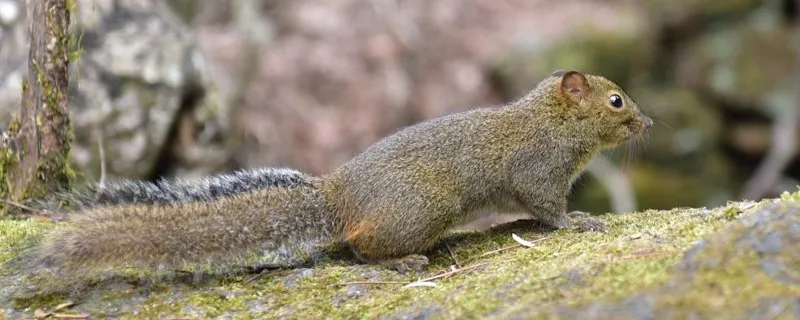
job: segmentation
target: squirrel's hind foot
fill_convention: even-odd
[[[380,261],[380,264],[392,270],[394,270],[400,273],[405,273],[412,270],[418,272],[424,270],[425,266],[427,266],[429,262],[428,258],[426,256],[417,254],[412,254],[401,258],[384,260]]]
[[[590,217],[584,218],[577,221],[576,225],[578,230],[582,232],[598,232],[603,233],[607,232],[607,223],[603,220],[597,218]]]
[[[400,273],[405,273],[409,271],[415,271],[419,272],[424,270],[425,267],[430,263],[426,256],[418,254],[412,254],[404,256],[400,258],[388,258],[384,259],[376,258],[367,258],[358,250],[354,248],[351,248],[355,256],[360,260],[365,263],[377,265],[380,265],[388,269],[396,271]]]
[[[607,229],[607,223],[603,220],[598,218],[592,217],[590,213],[579,211],[573,211],[567,214],[574,222],[575,227],[582,232],[598,232],[605,233]]]

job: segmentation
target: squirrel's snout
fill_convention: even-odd
[[[642,126],[643,126],[642,130],[644,133],[648,133],[652,127],[653,125],[653,120],[649,117],[643,114],[642,115]]]
[[[641,112],[638,112],[639,119],[638,124],[638,128],[632,127],[631,128],[632,132],[638,129],[638,134],[648,134],[654,123],[654,122],[651,118],[640,111]]]

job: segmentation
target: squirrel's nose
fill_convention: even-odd
[[[652,127],[653,123],[652,119],[649,117],[645,116],[644,119],[644,124],[647,129],[650,129]]]

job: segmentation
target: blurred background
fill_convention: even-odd
[[[259,0],[78,0],[73,25],[82,53],[79,61],[72,64],[70,104],[76,139],[71,156],[76,169],[88,180],[97,180],[104,169],[108,179],[125,178],[193,177],[235,169],[262,166],[289,166],[314,174],[325,173],[398,128],[430,118],[475,107],[500,104],[520,96],[555,69],[575,69],[603,75],[621,84],[657,122],[646,142],[607,152],[576,185],[570,205],[575,209],[598,212],[718,205],[733,199],[771,197],[785,190],[796,190],[800,178],[798,90],[798,2],[794,0],[646,0],[492,0]],[[7,125],[12,114],[18,112],[21,80],[27,65],[27,29],[24,0],[0,0],[0,124]]]

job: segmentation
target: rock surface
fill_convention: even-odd
[[[334,318],[447,319],[469,317],[496,319],[547,318],[616,319],[688,319],[794,319],[800,310],[800,193],[784,194],[781,199],[734,203],[718,208],[677,209],[602,216],[609,224],[607,233],[545,230],[528,221],[521,221],[482,233],[455,233],[446,240],[453,252],[441,246],[429,254],[432,264],[424,273],[400,275],[377,267],[355,264],[345,254],[333,254],[309,268],[271,272],[259,275],[230,275],[191,280],[178,278],[152,283],[131,279],[105,283],[84,294],[74,305],[58,312],[90,314],[94,318],[141,319],[179,317],[231,319],[268,318]],[[29,221],[0,221],[0,263],[13,257],[22,242],[46,229],[49,223]],[[68,298],[57,295],[11,298],[4,289],[0,294],[4,317],[11,319],[31,316],[37,308],[47,312]],[[404,286],[404,284],[452,270],[455,258],[464,270],[432,281],[436,286]],[[512,233],[528,240],[540,239],[531,249],[513,245]],[[0,273],[0,284],[7,288],[16,278],[6,270]]]
[[[77,0],[77,6],[73,19],[75,40],[81,51],[79,59],[71,64],[71,82],[70,107],[76,141],[71,156],[77,170],[96,181],[100,172],[100,157],[98,137],[101,132],[108,178],[124,176],[142,178],[163,174],[202,174],[216,171],[225,161],[224,145],[227,128],[227,109],[216,96],[208,67],[190,31],[158,1],[144,0],[125,1],[95,0]],[[0,116],[0,123],[6,127],[13,114],[18,113],[21,81],[27,70],[27,27],[24,0],[0,0]]]

